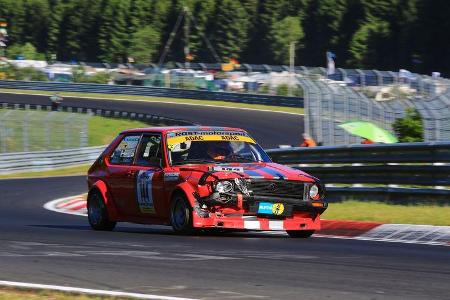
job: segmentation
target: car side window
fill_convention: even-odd
[[[139,135],[129,135],[125,136],[118,146],[115,149],[110,157],[110,164],[128,165],[132,165],[134,159],[137,146],[141,137],[140,133]]]
[[[159,134],[145,134],[142,139],[139,147],[137,155],[136,164],[142,166],[159,166],[162,158],[161,135]]]

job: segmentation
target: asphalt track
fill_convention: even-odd
[[[60,214],[43,209],[42,205],[52,199],[79,194],[86,191],[85,177],[65,177],[48,179],[0,180],[0,280],[59,285],[207,299],[449,299],[450,259],[449,247],[333,239],[314,237],[306,240],[251,233],[238,233],[219,235],[176,236],[167,228],[122,224],[113,232],[97,232],[90,230],[84,217]],[[295,144],[302,131],[302,120],[299,116],[230,109],[150,103],[65,98],[64,105],[105,108],[147,112],[178,118],[184,118],[207,125],[230,125],[247,129],[266,147],[282,144]],[[47,97],[0,94],[0,102],[48,104]]]
[[[282,144],[294,145],[299,144],[304,128],[304,120],[302,115],[289,114],[266,111],[246,110],[220,107],[198,106],[151,102],[121,101],[78,98],[74,97],[64,97],[63,106],[68,106],[83,107],[97,109],[111,109],[131,112],[146,113],[179,119],[183,119],[204,125],[237,127],[245,129],[265,148],[272,148]],[[32,104],[50,105],[50,101],[48,96],[38,96],[32,95],[0,93],[0,102]]]
[[[0,180],[0,280],[16,281],[135,292],[208,299],[449,299],[450,257],[449,247],[331,239],[326,238],[292,239],[285,237],[247,233],[219,235],[176,236],[167,228],[122,224],[113,232],[98,232],[90,230],[84,217],[60,214],[42,209],[42,205],[51,199],[78,194],[86,189],[85,178],[81,176],[51,179]]]

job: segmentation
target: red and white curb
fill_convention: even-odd
[[[317,237],[362,240],[388,242],[392,242],[416,244],[433,245],[450,246],[450,226],[415,225],[405,224],[385,224],[374,222],[342,221],[326,220],[322,220],[322,229],[313,235]],[[86,201],[86,194],[62,198],[51,201],[45,204],[43,207],[49,210],[61,213],[83,216],[87,216]],[[278,231],[262,231],[263,234],[274,234],[278,235],[286,233]]]
[[[77,215],[82,216],[87,216],[87,211],[86,194],[81,194],[81,195],[66,197],[53,200],[43,205],[45,209],[61,213]]]
[[[172,300],[195,300],[191,298],[176,297],[157,295],[126,292],[92,289],[64,286],[27,283],[22,282],[2,281],[0,279],[0,286],[9,287],[31,289],[42,289],[63,292],[77,293],[93,295],[102,296],[117,297],[121,297],[143,299],[149,299]]]

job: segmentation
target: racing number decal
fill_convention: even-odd
[[[282,215],[284,211],[284,205],[281,203],[274,203],[272,207],[272,211],[274,215]]]
[[[155,212],[154,208],[152,190],[153,192],[152,185],[152,179],[154,172],[152,171],[146,171],[140,170],[137,175],[136,190],[138,204],[139,208],[142,213],[153,213]]]

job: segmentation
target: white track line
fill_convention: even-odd
[[[305,114],[291,112],[275,111],[267,109],[245,108],[243,107],[225,106],[209,104],[189,103],[184,103],[168,101],[152,100],[129,99],[121,98],[108,98],[91,96],[87,97],[87,96],[64,95],[63,98],[77,98],[86,99],[103,100],[126,101],[138,102],[151,103],[159,103],[180,105],[197,106],[214,107],[216,108],[235,109],[266,112],[279,113],[283,114],[298,115],[302,116]],[[9,92],[1,90],[0,93],[11,94],[15,94],[35,96],[51,96],[47,94],[31,93]],[[216,101],[214,100],[189,99],[187,100],[202,101]],[[163,98],[163,96],[145,96],[148,97],[159,97]],[[259,105],[264,105],[262,104],[256,104]],[[222,102],[227,102],[226,100]]]
[[[94,289],[90,289],[74,287],[51,285],[39,284],[18,282],[6,281],[0,281],[0,286],[15,287],[19,288],[38,289],[44,289],[65,292],[80,293],[84,294],[97,295],[111,296],[116,297],[125,297],[143,299],[149,299],[172,300],[196,300],[192,298],[187,298],[167,296],[149,294],[133,293],[118,291],[100,290]]]

